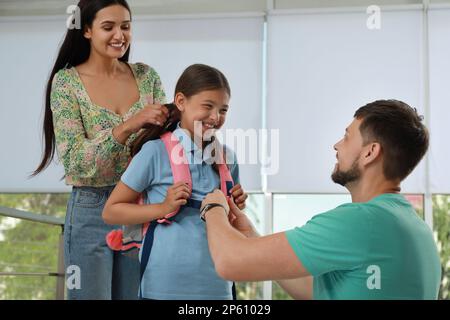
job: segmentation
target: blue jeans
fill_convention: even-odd
[[[64,249],[67,285],[67,299],[72,300],[100,299],[104,300],[117,299],[131,300],[138,299],[139,283],[139,262],[137,258],[130,257],[118,252],[113,251],[107,246],[105,238],[108,232],[114,229],[120,228],[120,226],[113,226],[105,224],[102,218],[102,212],[105,204],[114,186],[98,188],[90,187],[73,187],[67,208],[64,233]]]

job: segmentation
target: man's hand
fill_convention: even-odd
[[[225,196],[220,190],[216,189],[211,193],[207,194],[203,201],[202,202],[201,208],[208,204],[215,203],[223,205],[227,212],[229,212],[229,208],[226,197]]]
[[[228,202],[230,207],[229,220],[231,225],[238,231],[248,238],[253,237],[258,237],[259,235],[251,222],[244,212],[241,211],[231,198],[230,198]]]
[[[235,203],[232,198],[227,199],[224,195],[220,190],[217,189],[213,192],[208,194],[203,201],[201,208],[208,204],[217,203],[223,205],[229,213],[228,218],[231,225],[233,227],[242,234],[247,237],[258,237],[259,235],[251,222],[245,214],[245,213],[241,211]],[[238,184],[237,191],[242,190]],[[244,206],[245,204],[245,198],[244,200]]]

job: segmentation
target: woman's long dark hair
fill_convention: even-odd
[[[81,20],[80,29],[75,28],[68,30],[58,53],[56,61],[49,77],[46,89],[45,102],[45,111],[43,124],[44,150],[43,156],[40,164],[31,176],[35,176],[48,167],[54,157],[55,151],[55,138],[52,112],[50,106],[50,99],[52,83],[54,76],[60,70],[69,67],[74,67],[84,62],[89,58],[90,52],[90,42],[83,35],[87,27],[91,27],[98,11],[106,7],[113,5],[120,5],[124,7],[129,11],[131,16],[131,10],[126,0],[80,0],[78,4]],[[125,54],[118,60],[126,62],[129,60],[130,46]]]
[[[226,91],[229,96],[231,96],[231,92],[229,84],[225,76],[218,69],[202,64],[194,64],[185,69],[177,82],[174,94],[174,98],[177,93],[182,93],[187,99],[205,90],[213,90],[222,89]],[[157,139],[164,133],[170,131],[174,131],[181,115],[175,104],[172,103],[164,105],[169,109],[169,116],[164,125],[163,126],[149,125],[143,130],[141,132],[131,145],[131,155],[134,156],[142,147],[147,141]]]

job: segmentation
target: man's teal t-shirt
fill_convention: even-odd
[[[313,295],[314,299],[437,299],[441,276],[440,260],[431,230],[417,214],[411,205],[401,194],[383,194],[365,203],[352,203],[343,205],[314,217],[303,226],[287,231],[286,235],[289,242],[302,264],[314,278]]]

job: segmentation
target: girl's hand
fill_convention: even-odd
[[[148,104],[143,109],[126,121],[129,129],[132,133],[136,133],[142,128],[149,124],[154,125],[162,126],[166,121],[169,115],[169,111],[165,106],[158,104]]]
[[[248,196],[243,190],[241,185],[240,184],[236,184],[230,191],[231,195],[234,200],[234,202],[240,210],[242,210],[246,207],[245,203]]]
[[[183,182],[179,182],[168,188],[166,198],[163,203],[165,213],[164,216],[177,210],[181,206],[186,204],[191,194],[191,190],[187,184]]]

